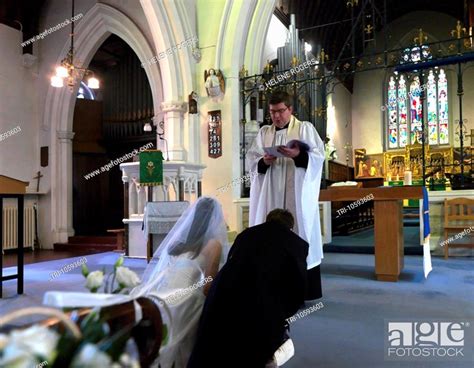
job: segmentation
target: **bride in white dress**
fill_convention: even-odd
[[[161,308],[164,320],[168,327],[169,338],[167,342],[160,350],[160,354],[153,367],[172,368],[185,368],[194,344],[199,320],[207,292],[218,271],[223,265],[227,257],[228,247],[226,226],[220,204],[215,199],[208,197],[202,197],[187,209],[167,236],[155,253],[152,260],[145,270],[142,283],[129,294],[134,298],[141,296],[153,298],[157,301]]]

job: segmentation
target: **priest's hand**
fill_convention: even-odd
[[[290,148],[283,146],[282,146],[278,148],[278,152],[279,152],[285,156],[290,158],[294,158],[298,156],[300,154],[300,150],[298,145],[296,145],[292,148]]]
[[[265,154],[263,158],[264,162],[267,166],[271,166],[275,161],[278,158],[276,157],[271,155]]]

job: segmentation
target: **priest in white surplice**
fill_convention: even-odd
[[[259,131],[246,157],[250,172],[256,172],[260,175],[254,175],[251,183],[250,198],[250,211],[249,226],[253,226],[264,222],[268,213],[275,208],[284,208],[290,211],[296,220],[293,231],[309,243],[309,251],[307,259],[308,275],[308,282],[306,300],[316,299],[322,297],[320,271],[319,266],[323,257],[318,201],[322,169],[324,161],[324,145],[315,128],[310,122],[302,122],[293,117],[292,99],[290,95],[283,91],[273,93],[269,100],[269,108],[272,121],[272,125],[263,126]],[[286,157],[277,158],[264,152],[264,147],[268,147],[284,145],[294,139],[302,141],[310,146],[308,152],[296,145],[291,148],[278,148],[278,151]]]

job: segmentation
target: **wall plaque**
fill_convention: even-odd
[[[220,109],[215,111],[209,111],[208,114],[208,156],[212,158],[217,158],[222,156],[222,134],[221,117],[221,113]]]

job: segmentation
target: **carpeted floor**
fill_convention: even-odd
[[[374,256],[365,254],[346,254],[326,253],[322,268],[324,298],[309,304],[303,309],[322,300],[324,307],[291,324],[291,335],[295,344],[296,354],[284,367],[289,368],[305,368],[322,367],[326,368],[391,367],[473,367],[474,327],[467,328],[465,354],[471,353],[471,361],[411,361],[405,362],[384,360],[384,343],[386,339],[386,325],[388,321],[407,321],[440,320],[474,322],[474,262],[472,258],[433,259],[433,271],[426,280],[423,276],[422,258],[418,256],[406,256],[404,269],[399,282],[395,283],[376,282],[374,278]],[[16,286],[15,281],[4,282],[4,294],[6,298],[0,300],[0,314],[23,307],[41,303],[43,293],[48,290],[84,291],[84,280],[78,268],[60,276],[53,281],[48,281],[52,272],[80,258],[68,259],[26,265],[25,296],[15,296]],[[118,256],[115,252],[86,256],[88,267],[93,270],[112,267]],[[144,260],[127,259],[125,264],[140,274],[145,266]]]
[[[343,253],[370,254],[374,254],[374,228],[372,227],[367,229],[361,230],[351,234],[350,236],[332,236],[332,242],[324,245],[324,252]],[[422,255],[423,248],[420,246],[419,227],[408,226],[404,226],[403,230],[405,255]]]

